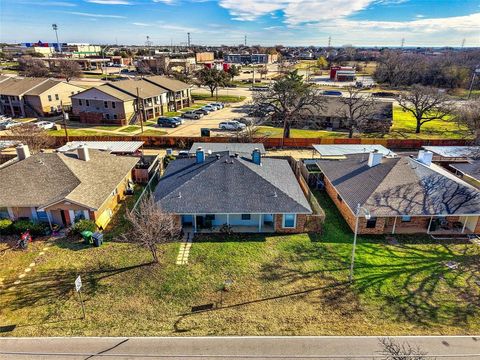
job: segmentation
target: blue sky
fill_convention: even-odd
[[[116,43],[123,44],[144,44],[148,35],[154,44],[186,43],[187,32],[191,33],[192,43],[210,45],[243,43],[245,34],[249,44],[276,45],[326,45],[330,36],[334,46],[349,44],[357,46],[398,46],[404,37],[406,46],[459,46],[465,38],[465,46],[480,46],[480,0],[0,0],[0,42],[30,42],[40,40],[51,43],[54,39],[54,33],[51,28],[52,23],[58,23],[60,42]]]

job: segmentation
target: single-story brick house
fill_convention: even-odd
[[[207,153],[204,149],[198,148],[194,157],[174,160],[169,164],[154,193],[157,204],[166,212],[174,214],[185,231],[200,232],[218,231],[224,226],[230,227],[235,232],[298,233],[304,231],[307,215],[313,212],[287,160],[262,157],[260,150],[256,149],[250,154],[227,151]]]
[[[385,157],[380,153],[376,152],[368,154],[351,154],[335,159],[314,160],[320,170],[325,190],[333,201],[352,230],[354,229],[356,220],[356,211],[358,204],[369,212],[372,218],[359,217],[359,234],[370,234],[424,233],[433,234],[457,234],[480,233],[480,192],[472,186],[441,167],[432,163],[432,152],[420,151],[418,157]]]
[[[124,198],[124,194],[131,181],[132,170],[138,162],[138,158],[129,156],[116,156],[107,152],[80,147],[76,151],[63,153],[42,153],[30,155],[28,147],[20,144],[17,148],[17,160],[6,166],[0,168],[0,182],[2,186],[0,190],[0,218],[21,219],[27,219],[65,226],[70,226],[80,219],[93,219],[99,227],[105,227],[109,222],[118,203]]]

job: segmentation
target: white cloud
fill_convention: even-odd
[[[246,21],[252,21],[262,16],[278,11],[282,11],[284,13],[286,24],[295,25],[306,22],[318,21],[336,19],[345,17],[366,8],[377,1],[373,0],[332,0],[328,1],[322,0],[244,0],[240,1],[236,0],[220,0],[219,5],[226,9],[228,9],[235,20]]]
[[[152,24],[145,23],[139,22],[133,22],[132,24],[137,26],[141,26],[145,27],[152,26]]]
[[[127,18],[124,16],[117,15],[103,14],[88,13],[82,12],[78,12],[68,11],[70,12],[65,12],[74,15],[89,17],[96,18]]]
[[[153,2],[158,3],[163,3],[169,5],[171,5],[175,3],[175,0],[153,0]]]
[[[63,1],[46,1],[42,2],[26,1],[19,1],[20,4],[33,5],[38,6],[42,6],[61,7],[75,7],[78,5],[77,4],[69,2]]]
[[[107,5],[131,5],[133,4],[129,1],[125,0],[85,0],[86,2],[98,4]]]

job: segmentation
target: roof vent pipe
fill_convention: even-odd
[[[17,155],[19,161],[23,160],[29,157],[30,157],[30,153],[28,145],[20,144],[16,147],[16,151]]]
[[[83,161],[88,161],[90,160],[89,151],[88,147],[84,145],[81,145],[77,150],[78,159],[82,160]]]
[[[379,152],[371,152],[369,155],[368,161],[368,165],[369,167],[373,167],[378,165],[381,164],[383,154]]]
[[[196,151],[196,163],[199,164],[204,162],[205,160],[205,152],[200,146]]]

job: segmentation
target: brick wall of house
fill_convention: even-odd
[[[275,232],[282,233],[299,233],[304,232],[304,229],[307,216],[306,214],[297,214],[296,219],[296,227],[294,228],[283,228],[283,215],[281,214],[275,214],[274,217],[274,226]]]
[[[346,221],[353,232],[354,230],[356,221],[355,216],[353,212],[343,200],[339,200],[337,191],[336,190],[331,183],[326,177],[325,180],[325,189],[327,193],[335,204],[337,208],[340,212],[342,216]],[[377,222],[375,228],[366,228],[367,221],[363,216],[359,220],[359,227],[358,234],[383,234],[387,218],[377,218]]]

